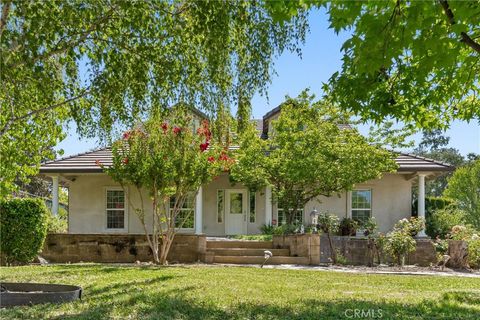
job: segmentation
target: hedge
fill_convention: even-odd
[[[426,228],[426,232],[428,236],[434,238],[438,235],[433,224],[432,218],[432,214],[436,211],[454,205],[454,200],[448,198],[442,197],[425,197],[425,210]],[[412,207],[412,216],[418,216],[418,200],[415,200]]]
[[[0,227],[1,231],[0,242],[0,252],[6,259],[6,264],[19,263],[27,263],[32,261],[42,249],[47,232],[49,212],[44,202],[40,199],[22,198],[24,199],[15,198],[13,199],[0,201]]]

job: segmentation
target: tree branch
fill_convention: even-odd
[[[11,8],[11,2],[9,1],[5,1],[2,8],[2,12],[0,20],[0,38],[2,34],[5,27],[7,23],[8,16]]]
[[[3,136],[5,133],[10,127],[14,122],[24,120],[34,115],[54,109],[62,106],[83,97],[91,91],[89,90],[85,90],[84,92],[78,95],[61,102],[42,108],[34,110],[31,111],[24,115],[16,117],[13,117],[9,120],[7,122],[3,129],[0,132],[0,136]]]
[[[480,43],[475,42],[466,32],[461,32],[462,42],[466,44],[477,52],[480,53]],[[439,0],[440,3],[447,17],[450,24],[451,25],[457,24],[456,23],[453,12],[450,7],[447,1],[448,0]]]

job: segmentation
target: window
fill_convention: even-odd
[[[255,223],[256,219],[256,193],[254,192],[249,192],[249,222],[251,223]]]
[[[106,211],[107,225],[107,229],[125,229],[125,194],[123,190],[106,190]]]
[[[351,211],[352,219],[362,224],[368,220],[371,216],[371,208],[372,200],[371,190],[353,190],[351,193],[352,196],[351,201]]]
[[[194,229],[194,196],[188,196],[185,200],[176,217],[175,218],[175,227],[185,229]],[[170,197],[170,201],[169,210],[173,210],[175,203],[175,197]]]
[[[223,223],[224,217],[224,207],[225,203],[224,202],[225,194],[225,190],[217,190],[217,222],[219,223]]]
[[[279,226],[287,224],[287,217],[283,208],[278,208],[277,211],[278,226]],[[293,223],[296,224],[302,224],[303,222],[304,211],[303,208],[298,208],[293,219]]]

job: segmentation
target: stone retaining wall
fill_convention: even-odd
[[[153,260],[151,250],[144,235],[108,234],[49,234],[46,239],[43,250],[40,255],[48,261],[57,263],[78,262],[97,262],[120,263],[129,263],[137,261],[147,262]],[[202,235],[195,235],[177,234],[175,238],[168,256],[169,263],[187,263],[191,262],[204,261],[206,249],[206,236]]]
[[[301,234],[297,235],[273,235],[273,248],[282,249],[290,249],[290,256],[308,257],[311,265],[316,265],[320,264],[320,236],[317,234]]]
[[[333,244],[347,260],[348,264],[357,265],[368,265],[370,260],[368,246],[368,241],[366,238],[362,238],[343,236],[332,236]],[[412,252],[406,259],[405,263],[410,265],[429,266],[431,263],[436,264],[437,260],[435,250],[430,239],[416,239],[416,251]],[[321,239],[321,253],[320,255],[322,264],[330,262],[330,249],[327,236],[322,234]],[[391,262],[389,258],[382,254],[382,263]],[[377,263],[377,258],[375,258],[375,263]]]
[[[326,235],[310,234],[299,235],[273,236],[273,248],[289,248],[291,256],[309,257],[311,265],[316,265],[330,262],[330,249],[328,239]],[[357,265],[368,265],[369,259],[368,241],[364,238],[337,236],[332,236],[334,246],[346,259],[348,264]],[[416,239],[417,245],[417,249],[406,258],[406,264],[424,266],[429,266],[432,262],[434,265],[437,261],[435,250],[429,239]],[[387,257],[382,256],[383,263],[390,262]]]

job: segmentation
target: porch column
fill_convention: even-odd
[[[52,213],[55,217],[56,216],[58,215],[59,203],[59,179],[58,175],[55,175],[51,177],[52,179]]]
[[[418,217],[421,218],[425,219],[425,174],[420,173],[418,176]],[[421,230],[418,234],[418,237],[426,237],[425,230]]]
[[[265,189],[265,223],[267,226],[272,224],[272,190],[270,186],[267,186]]]
[[[203,219],[202,221],[203,215],[203,196],[202,187],[200,187],[198,191],[196,196],[195,207],[195,234],[202,234],[203,232]]]

